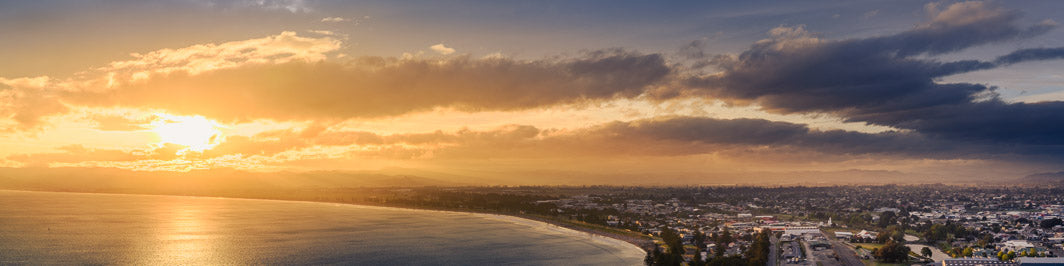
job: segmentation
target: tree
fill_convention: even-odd
[[[909,261],[909,253],[910,249],[904,245],[899,244],[893,239],[889,239],[883,246],[876,250],[875,254],[877,258],[881,261],[889,263],[898,263],[902,262]]]
[[[683,258],[682,256],[684,251],[681,236],[675,231],[670,228],[666,227],[661,231],[661,236],[663,240],[668,247],[668,253],[661,254],[655,258],[655,265],[681,265]]]
[[[963,251],[962,249],[958,247],[956,247],[949,249],[947,252],[951,257],[956,258],[961,257]]]
[[[707,237],[702,231],[698,230],[696,230],[693,235],[693,240],[697,250],[701,251],[705,248],[706,244]]]
[[[962,254],[963,257],[972,257],[974,251],[972,247],[965,247],[967,248],[963,249]]]
[[[770,237],[771,232],[766,230],[766,231],[756,235],[752,246],[747,251],[747,265],[756,266],[764,265],[769,261],[770,247],[771,246]]]
[[[693,253],[693,258],[691,262],[690,266],[700,266],[704,265],[704,261],[701,255],[701,250],[696,250],[694,254]]]
[[[929,244],[934,244],[939,241],[946,240],[948,236],[948,230],[947,226],[940,224],[933,224],[927,231],[923,233],[923,237],[927,240]]]
[[[650,266],[655,265],[656,259],[660,257],[661,257],[661,249],[655,243],[653,251],[647,252],[647,254],[644,259],[644,264],[648,266]]]
[[[921,256],[922,254],[925,258],[926,257],[930,258],[932,255],[933,254],[931,249],[930,248],[925,246],[921,250]]]
[[[988,234],[985,234],[979,241],[978,239],[977,246],[979,247],[987,248],[992,242],[992,235]]]
[[[716,240],[717,244],[715,252],[716,257],[720,257],[723,256],[727,248],[728,244],[733,241],[730,231],[725,227],[724,231],[719,234]]]
[[[1064,220],[1063,220],[1059,218],[1053,218],[1055,219],[1051,219],[1043,220],[1039,223],[1040,227],[1047,229],[1051,228],[1058,225],[1064,225]]]
[[[874,254],[876,258],[882,261],[890,263],[904,262],[908,260],[908,253],[911,251],[909,247],[905,246],[902,244],[892,240],[888,240],[883,246],[876,250]]]
[[[1015,220],[1015,223],[1019,225],[1020,224],[1029,224],[1032,222],[1029,219],[1020,217],[1022,218],[1020,218]]]
[[[696,247],[695,250],[694,257],[691,263],[691,266],[699,266],[704,265],[704,261],[701,254],[704,249],[706,245],[706,240],[707,236],[700,230],[696,230],[693,235],[693,240]]]
[[[884,211],[880,216],[879,220],[877,225],[884,228],[893,224],[895,224],[896,220],[896,215],[894,212],[890,211]]]

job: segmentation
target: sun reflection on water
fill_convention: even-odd
[[[159,212],[160,227],[156,230],[160,245],[155,251],[155,258],[164,264],[210,264],[214,258],[214,243],[209,237],[210,226],[207,212],[211,209],[194,199],[175,199],[167,209]]]

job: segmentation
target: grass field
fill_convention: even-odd
[[[865,249],[871,250],[873,249],[882,247],[885,244],[873,243],[850,243],[852,244],[856,247],[859,247]]]
[[[902,266],[907,265],[909,264],[891,263],[887,263],[879,262],[872,260],[862,260],[863,263],[867,266]]]

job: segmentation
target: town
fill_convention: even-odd
[[[303,196],[303,200],[328,201],[403,207],[511,214],[550,222],[563,226],[625,239],[647,248],[647,265],[898,265],[921,264],[946,265],[1039,265],[1062,263],[1064,235],[1064,189],[1029,187],[966,187],[942,185],[877,186],[783,187],[623,187],[601,186],[575,187],[479,187],[373,188],[316,190]]]

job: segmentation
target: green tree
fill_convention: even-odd
[[[874,254],[876,258],[882,261],[890,263],[904,262],[908,260],[908,253],[911,251],[909,247],[905,246],[902,244],[892,240],[888,240],[883,246],[876,250]]]
[[[684,250],[682,242],[682,237],[675,231],[670,228],[664,227],[661,233],[661,237],[667,247],[668,245],[667,253],[662,254],[655,258],[655,265],[666,265],[670,266],[675,265],[680,265],[683,261],[683,256]]]
[[[948,236],[948,229],[945,225],[939,224],[933,224],[928,230],[923,233],[923,237],[927,240],[929,244],[934,244],[940,241],[946,240]]]
[[[705,262],[701,255],[701,252],[696,250],[694,254],[693,253],[693,258],[690,264],[690,266],[701,266],[705,264]]]
[[[766,231],[756,235],[752,244],[747,251],[746,257],[747,259],[747,265],[756,266],[764,265],[768,262],[769,258],[771,244],[770,239],[771,231]]]
[[[896,223],[896,215],[894,212],[890,211],[885,211],[878,217],[880,217],[878,222],[877,225],[882,228],[885,228]]]
[[[717,244],[715,252],[716,257],[722,257],[727,249],[728,244],[733,241],[730,231],[725,227],[724,231],[719,234],[718,235],[716,240]]]
[[[921,250],[921,256],[922,254],[925,258],[926,257],[930,258],[932,255],[933,254],[931,249],[930,248],[925,246]]]
[[[696,230],[693,235],[693,239],[695,246],[695,252],[693,255],[694,257],[690,265],[693,266],[700,266],[704,265],[704,259],[701,254],[704,249],[706,245],[705,242],[707,237],[702,231]]]
[[[707,238],[707,236],[701,231],[700,230],[696,230],[693,235],[693,240],[698,250],[702,250],[705,246]]]
[[[972,247],[965,247],[967,248],[963,249],[962,254],[963,257],[972,257],[974,251]]]
[[[1053,218],[1055,219],[1051,219],[1043,220],[1039,223],[1040,227],[1048,229],[1058,225],[1064,225],[1064,220],[1063,220],[1059,218]]]
[[[658,247],[655,243],[654,248],[654,249],[649,252],[647,252],[647,254],[644,259],[644,264],[648,266],[656,265],[655,264],[656,260],[662,255],[660,247]]]

